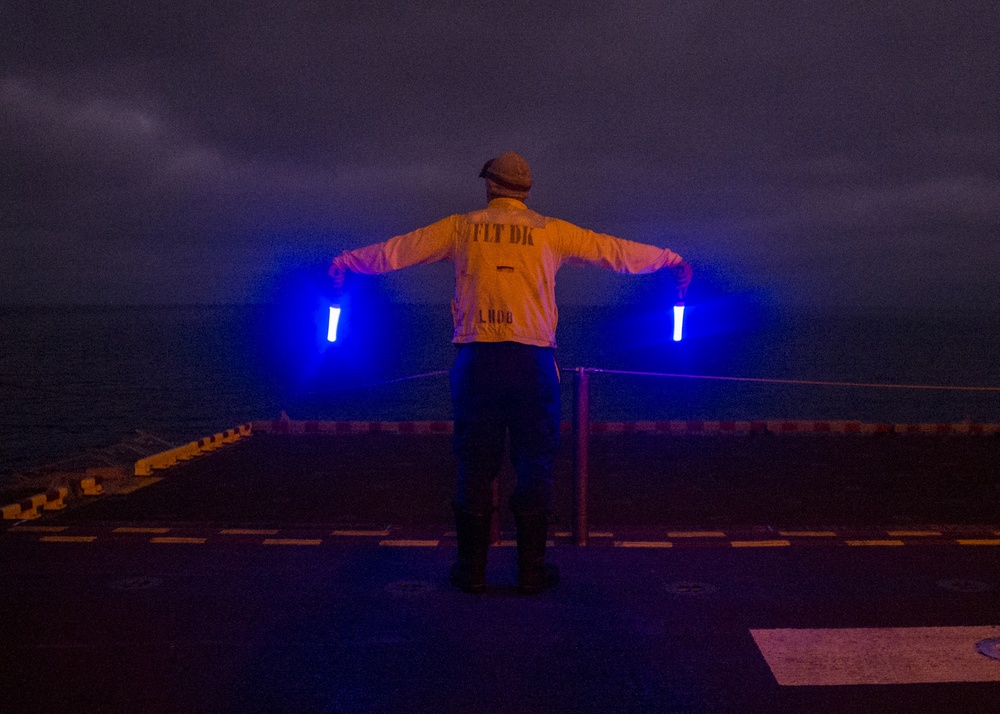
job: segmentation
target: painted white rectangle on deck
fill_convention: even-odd
[[[1000,662],[977,652],[975,646],[979,640],[1000,637],[1000,627],[992,626],[966,627],[861,628],[845,629],[763,629],[750,631],[779,685],[786,686],[831,685],[865,685],[1000,681]]]

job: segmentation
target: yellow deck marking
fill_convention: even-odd
[[[723,532],[717,531],[675,531],[666,533],[669,538],[723,538],[727,535]]]
[[[1000,545],[1000,539],[960,539],[956,541],[959,545],[979,546],[993,546]]]
[[[779,535],[787,537],[835,537],[839,534],[833,531],[779,531]]]
[[[386,529],[384,530],[335,530],[330,535],[339,536],[375,537],[385,537],[390,535],[390,531]]]
[[[60,532],[67,530],[68,526],[18,526],[7,529],[10,532]]]
[[[392,540],[386,539],[379,542],[379,546],[400,547],[435,547],[440,544],[440,540],[405,540],[401,539],[397,540]]]
[[[846,540],[846,544],[850,546],[902,546],[906,544],[900,540]]]
[[[42,542],[72,542],[87,543],[95,541],[98,536],[42,536],[39,540]]]
[[[516,540],[501,540],[496,544],[501,547],[512,547],[516,546]]]
[[[933,537],[942,535],[943,534],[939,531],[898,530],[900,531],[888,531],[887,535],[891,537]]]
[[[207,538],[201,537],[155,537],[150,539],[150,543],[177,544],[204,544],[207,540]]]
[[[568,531],[559,531],[553,533],[553,536],[558,537],[568,537],[572,536],[572,533]],[[1000,535],[1000,533],[997,534]]]
[[[1000,663],[977,652],[974,645],[979,641],[1000,636],[1000,626],[968,627],[860,628],[844,629],[769,629],[750,632],[780,686],[876,685],[957,682],[1000,682]]]
[[[614,534],[612,532],[596,531],[590,531],[589,534],[590,537],[602,537],[613,538]]]
[[[263,540],[263,545],[318,545],[322,544],[322,539],[303,539],[281,538],[268,538]]]
[[[119,527],[112,530],[115,533],[136,533],[159,534],[167,533],[172,529],[161,527]]]
[[[218,534],[225,535],[274,535],[278,533],[278,529],[221,529]]]
[[[669,541],[615,541],[613,546],[624,548],[669,548],[673,547],[673,543]]]
[[[752,541],[731,541],[731,546],[735,548],[762,547],[780,547],[789,546],[792,544],[787,540],[764,540]]]

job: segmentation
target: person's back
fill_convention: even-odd
[[[666,267],[674,268],[682,292],[690,281],[691,269],[676,252],[589,231],[562,220],[542,216],[525,206],[533,180],[526,160],[510,151],[486,163],[479,177],[487,179],[487,208],[453,216],[384,242],[344,253],[333,260],[330,272],[339,290],[346,271],[374,274],[447,259],[455,264],[454,342],[461,347],[450,377],[455,419],[454,449],[458,460],[458,482],[454,506],[459,553],[450,577],[454,585],[469,592],[483,592],[493,506],[492,484],[499,474],[506,437],[518,479],[509,503],[517,525],[519,588],[524,593],[538,592],[558,581],[555,568],[544,563],[547,528],[552,510],[552,472],[558,445],[560,421],[559,375],[554,356],[558,310],[555,299],[555,275],[563,264],[589,264],[625,273],[647,273]]]

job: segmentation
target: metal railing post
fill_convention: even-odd
[[[589,532],[588,517],[588,465],[589,443],[589,379],[586,368],[580,366],[576,371],[573,427],[574,439],[574,508],[573,531],[574,542],[578,546],[587,546]]]

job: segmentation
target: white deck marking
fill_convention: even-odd
[[[767,547],[784,547],[792,545],[789,540],[750,540],[748,541],[731,541],[730,546],[736,548]]]
[[[942,536],[942,532],[930,530],[895,530],[893,531],[887,531],[887,535],[894,538],[905,537],[937,537]]]
[[[267,538],[262,541],[262,545],[280,545],[303,546],[316,546],[322,544],[322,539],[306,539],[284,538]]]
[[[223,529],[219,531],[219,534],[224,535],[275,535],[280,531],[277,529],[256,529],[234,528],[229,529]]]
[[[171,528],[163,527],[119,527],[113,529],[112,533],[129,533],[140,534],[144,533],[149,534],[164,534],[169,532]]]
[[[334,530],[330,535],[337,536],[366,537],[385,537],[390,535],[390,531],[388,529],[378,530],[353,530],[347,529],[345,530]]]
[[[163,537],[154,537],[150,539],[149,543],[166,544],[204,544],[208,539],[204,537],[173,537],[165,536]]]
[[[669,541],[614,541],[614,547],[627,548],[673,548],[673,543]]]
[[[844,629],[763,629],[750,632],[780,686],[903,684],[956,682],[1000,682],[1000,662],[978,653],[975,648],[977,641],[1000,636],[1000,626],[976,626],[970,627],[860,628]]]
[[[727,535],[725,532],[717,531],[672,531],[667,533],[667,537],[672,538],[723,538]]]

